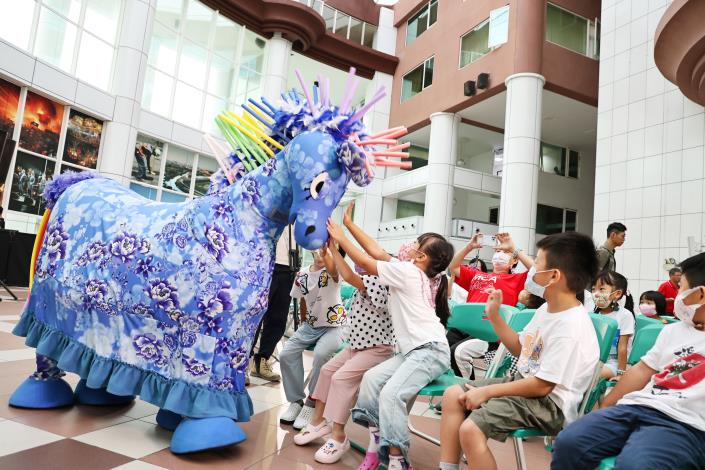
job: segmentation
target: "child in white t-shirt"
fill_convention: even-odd
[[[619,305],[619,302],[627,291],[627,279],[622,275],[614,271],[602,271],[595,280],[592,289],[592,298],[595,305],[595,312],[614,319],[619,325],[609,357],[603,368],[601,376],[606,379],[619,378],[626,370],[628,357],[631,347],[632,338],[635,331],[635,318],[633,313],[627,308]]]
[[[501,290],[491,290],[486,310],[488,317],[501,341],[511,354],[519,357],[517,364],[518,373],[514,376],[472,381],[465,385],[449,387],[443,395],[441,425],[441,470],[458,470],[461,448],[467,457],[469,468],[497,468],[494,457],[487,444],[488,438],[504,441],[510,432],[523,428],[537,428],[549,435],[556,435],[564,425],[576,419],[579,405],[595,373],[599,358],[599,346],[590,317],[576,297],[597,273],[597,262],[592,239],[575,231],[548,236],[537,243],[538,251],[534,265],[528,273],[525,288],[531,293],[545,299],[546,303],[540,307],[521,334],[514,332],[500,316],[499,309],[503,299]]]
[[[292,298],[301,300],[301,325],[296,332],[285,344],[280,356],[280,365],[285,396],[291,405],[280,419],[282,424],[293,424],[295,429],[302,429],[308,424],[313,414],[315,403],[310,395],[315,389],[321,368],[335,353],[342,343],[342,335],[339,327],[346,323],[347,317],[341,300],[338,273],[330,254],[325,247],[314,253],[314,263],[310,266],[303,268],[297,275],[291,294]],[[303,351],[314,345],[314,359],[308,386],[310,394],[306,395],[304,389]]]
[[[589,413],[559,434],[554,450],[552,469],[595,469],[605,457],[617,456],[614,468],[669,469],[705,469],[705,252],[687,259],[680,264],[683,273],[679,293],[674,302],[675,315],[682,321],[664,327],[652,348],[642,357],[641,361],[624,374],[611,393],[607,395],[600,410]]]
[[[449,315],[447,299],[447,279],[445,272],[453,257],[454,247],[439,234],[424,234],[408,249],[411,261],[394,260],[382,250],[379,254],[385,261],[373,259],[346,238],[341,228],[329,220],[328,227],[330,237],[339,243],[353,261],[371,275],[377,275],[381,283],[389,288],[388,308],[401,354],[395,356],[369,370],[363,377],[357,402],[352,411],[354,422],[368,426],[370,433],[370,444],[361,468],[376,468],[380,461],[389,460],[388,470],[404,470],[410,468],[408,460],[409,437],[407,403],[425,386],[450,367],[450,355],[444,325]],[[350,222],[345,224],[364,248],[370,238]]]

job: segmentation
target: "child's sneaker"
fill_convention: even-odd
[[[377,452],[371,452],[367,451],[362,462],[358,468],[358,470],[377,470],[378,466],[379,466],[380,462],[379,456]]]
[[[326,464],[332,464],[338,462],[342,457],[350,448],[349,440],[346,438],[344,442],[340,443],[331,438],[315,453],[314,459],[318,462]]]
[[[331,426],[324,420],[319,426],[315,426],[310,423],[302,429],[300,433],[294,436],[294,440],[295,444],[300,445],[306,445],[311,442],[319,438],[325,437],[332,432]]]
[[[314,407],[309,406],[305,405],[301,410],[293,425],[294,429],[300,430],[307,426],[310,422],[313,416],[314,412]]]
[[[298,403],[294,402],[295,403],[290,403],[289,407],[285,413],[280,417],[280,423],[285,424],[289,424],[287,425],[293,424],[299,415],[302,409],[302,405]]]

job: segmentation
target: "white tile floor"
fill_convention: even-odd
[[[72,438],[78,441],[137,459],[169,447],[172,433],[157,427],[152,424],[138,420],[120,424]]]
[[[0,440],[0,456],[6,455],[64,439],[64,437],[16,422],[8,420],[0,421],[0,436],[3,436]]]

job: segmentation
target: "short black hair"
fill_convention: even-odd
[[[608,237],[613,233],[622,233],[627,231],[627,229],[625,225],[619,222],[612,222],[607,228],[607,237]]]
[[[525,307],[528,309],[537,309],[542,305],[545,303],[545,299],[536,295],[529,293],[529,299],[526,304]]]
[[[546,252],[547,269],[558,269],[566,276],[568,288],[576,294],[584,290],[596,276],[598,268],[598,262],[594,244],[592,238],[577,232],[566,232],[547,236],[539,241],[536,246]]]
[[[682,271],[680,267],[674,267],[669,270],[669,276],[672,276],[679,273],[682,273]]]
[[[687,259],[679,264],[683,274],[686,278],[691,289],[692,288],[705,285],[705,253],[700,253]]]
[[[656,312],[658,316],[666,315],[666,300],[665,296],[661,293],[657,291],[646,291],[641,294],[639,301],[640,305],[642,302],[642,300],[649,300],[654,302],[656,308]]]
[[[624,297],[627,294],[628,282],[625,276],[615,271],[604,270],[598,273],[592,285],[596,285],[599,281],[600,282],[605,285],[608,285],[614,288],[614,290],[621,290]]]

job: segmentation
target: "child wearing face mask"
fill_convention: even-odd
[[[592,290],[592,296],[595,307],[595,312],[614,319],[618,325],[618,331],[609,357],[602,370],[602,377],[606,379],[617,378],[623,374],[626,369],[628,356],[635,329],[635,320],[632,312],[619,306],[618,302],[627,291],[627,279],[622,275],[613,271],[602,271],[595,280]]]
[[[641,294],[639,301],[639,312],[643,315],[658,320],[664,324],[669,324],[669,321],[663,316],[667,315],[666,310],[667,303],[664,295],[657,291],[646,291]]]
[[[593,278],[597,271],[597,260],[592,239],[575,231],[546,236],[536,244],[538,249],[535,263],[527,275],[526,290],[546,300],[520,334],[515,333],[502,318],[499,311],[503,293],[499,290],[492,291],[486,309],[487,315],[500,339],[511,354],[518,357],[518,373],[511,377],[471,381],[463,386],[452,386],[443,395],[441,425],[441,470],[458,470],[461,448],[467,458],[469,468],[498,468],[487,442],[489,438],[503,442],[511,431],[522,428],[537,428],[549,435],[556,435],[565,424],[577,419],[578,407],[594,375],[599,359],[599,347],[591,320],[576,296]]]
[[[586,415],[559,434],[554,449],[552,464],[554,470],[570,469],[577,470],[596,468],[603,458],[617,456],[614,468],[705,469],[705,252],[684,260],[680,265],[683,273],[678,293],[674,302],[674,312],[681,322],[666,325],[661,331],[653,347],[622,378],[603,402],[601,408]]]

